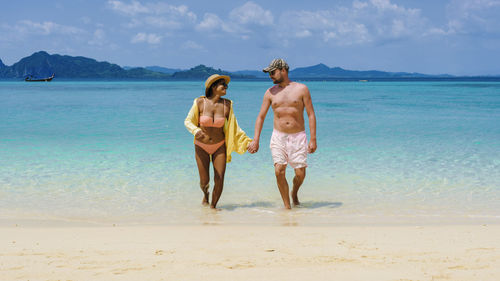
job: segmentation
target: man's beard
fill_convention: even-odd
[[[283,80],[282,78],[280,79],[273,79],[273,83],[275,84],[279,84],[284,81]]]

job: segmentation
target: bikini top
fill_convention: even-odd
[[[226,117],[214,117],[205,115],[201,115],[199,119],[199,122],[201,126],[208,127],[216,127],[220,128],[224,126]],[[205,98],[204,101],[204,108],[203,112],[205,112]],[[223,106],[224,111],[224,115],[222,116],[225,116],[225,106]]]

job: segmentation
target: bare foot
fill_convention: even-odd
[[[204,195],[202,202],[202,205],[209,205],[209,192],[205,192]]]
[[[201,187],[202,190],[204,194],[204,196],[202,201],[202,205],[208,205],[209,203],[209,184],[208,184],[205,186]]]
[[[210,208],[215,211],[219,211],[222,210],[216,207],[216,206],[210,205]]]

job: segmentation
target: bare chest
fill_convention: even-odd
[[[304,106],[302,98],[300,94],[298,93],[284,91],[272,96],[271,101],[272,108],[275,110],[282,108],[291,108],[302,109]]]

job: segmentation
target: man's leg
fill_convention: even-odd
[[[290,203],[289,192],[289,187],[286,178],[286,169],[287,165],[285,164],[275,164],[275,173],[277,181],[278,188],[279,190],[286,209],[291,209]]]
[[[303,182],[305,178],[306,172],[306,168],[304,167],[302,168],[296,168],[295,171],[295,176],[293,180],[293,187],[291,195],[292,196],[293,204],[294,206],[300,205],[300,203],[298,199],[298,191]]]

